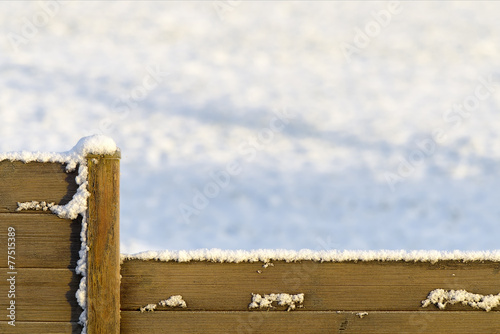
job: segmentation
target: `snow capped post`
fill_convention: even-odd
[[[88,174],[88,187],[90,194],[88,202],[88,225],[87,229],[88,257],[87,267],[88,271],[87,282],[87,334],[94,334],[118,334],[120,330],[120,266],[119,235],[119,193],[120,151],[117,150],[114,154],[103,155],[87,154]]]

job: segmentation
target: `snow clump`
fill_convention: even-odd
[[[184,298],[180,295],[173,295],[175,296],[170,296],[168,299],[162,300],[156,304],[149,304],[145,306],[140,308],[141,313],[146,312],[152,312],[159,306],[175,308],[175,307],[186,308],[188,304],[182,299]]]
[[[249,309],[264,308],[273,308],[272,303],[276,302],[278,306],[288,306],[287,311],[294,310],[297,306],[299,308],[303,307],[304,295],[303,293],[292,295],[285,293],[273,294],[265,294],[263,297],[259,294],[252,294],[252,301],[248,307]],[[298,306],[295,304],[299,304]]]
[[[484,295],[471,293],[464,290],[452,290],[436,289],[430,292],[426,300],[422,301],[422,307],[426,307],[432,304],[436,305],[441,310],[445,309],[447,304],[451,304],[451,305],[459,303],[477,309],[482,309],[488,312],[493,308],[500,305],[500,294],[494,295]]]

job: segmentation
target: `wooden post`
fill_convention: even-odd
[[[120,334],[120,271],[119,230],[119,194],[120,152],[110,156],[91,155],[87,156],[88,168],[89,173],[88,178],[90,195],[88,206],[88,220],[87,241],[88,245],[87,304],[88,321],[87,334]]]

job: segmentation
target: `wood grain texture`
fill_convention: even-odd
[[[114,157],[98,156],[88,156],[89,177],[89,190],[90,194],[88,210],[88,254],[87,301],[88,323],[87,334],[112,334],[120,332],[120,264],[119,241],[119,159]]]
[[[74,270],[64,269],[46,269],[18,268],[16,278],[16,319],[20,321],[40,321],[49,322],[54,321],[65,322],[78,321],[82,309],[77,305],[75,294],[78,288],[80,280],[80,276],[75,274]],[[7,314],[6,309],[10,301],[7,297],[9,286],[7,280],[8,277],[6,268],[0,268],[0,310],[3,321]]]
[[[13,162],[9,161],[0,161],[0,212],[15,212],[17,208],[17,202],[40,201],[53,202],[60,205],[68,203],[76,192],[77,188],[75,180],[78,171],[66,173],[65,169],[65,165],[58,163],[43,163],[35,162],[25,163],[17,161]],[[45,212],[45,214],[50,214],[50,212]]]
[[[358,334],[368,333],[373,334],[404,334],[415,333],[438,334],[463,334],[478,333],[491,334],[500,333],[500,312],[370,312],[362,318],[356,315],[357,312],[265,312],[162,312],[142,313],[135,311],[123,311],[122,316],[122,334],[154,333],[236,333],[240,334],[245,333],[299,333],[303,334],[340,333],[345,334],[349,333]]]
[[[321,263],[306,261],[299,263],[274,262],[274,267],[262,268],[262,263],[222,263],[200,262],[181,263],[131,260],[122,263],[121,310],[137,310],[141,307],[178,294],[182,295],[188,306],[187,310],[232,311],[245,311],[251,301],[251,293],[267,294],[274,293],[305,294],[304,309],[300,309],[295,312],[310,311],[365,310],[370,311],[421,311],[421,301],[425,299],[429,292],[437,288],[450,289],[465,289],[471,292],[483,294],[500,294],[500,263],[462,263],[450,261],[436,263],[366,262]],[[471,311],[466,306],[454,305],[449,309]],[[425,310],[434,311],[436,307],[432,306]]]
[[[73,221],[58,218],[55,214],[50,214],[0,213],[0,254],[7,255],[7,231],[8,227],[14,227],[16,231],[16,267],[21,268],[74,268],[79,257],[79,251],[81,247],[80,235],[81,231],[81,218]],[[7,256],[0,256],[0,267],[7,267]]]
[[[8,325],[8,323],[0,320],[0,333],[5,334],[62,334],[80,334],[82,330],[81,326],[75,322],[20,322],[16,321],[16,325],[15,327]]]

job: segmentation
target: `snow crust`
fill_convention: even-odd
[[[82,218],[82,229],[80,234],[81,246],[79,253],[80,258],[77,262],[76,273],[83,276],[80,282],[76,295],[77,302],[82,307],[83,311],[79,318],[79,322],[83,325],[82,333],[86,334],[87,313],[86,306],[86,300],[87,253],[88,249],[87,244],[87,201],[90,194],[87,189],[88,187],[88,170],[86,156],[90,154],[100,155],[117,153],[118,149],[114,141],[109,137],[102,135],[94,135],[80,139],[76,145],[70,150],[62,153],[50,152],[30,152],[26,151],[2,153],[0,155],[0,160],[19,161],[26,163],[32,162],[55,163],[66,164],[66,172],[73,172],[78,166],[78,174],[76,178],[76,182],[78,186],[77,192],[69,202],[65,205],[58,205],[41,201],[34,200],[30,202],[18,203],[17,211],[28,210],[41,210],[45,211],[49,210],[56,214],[61,218],[74,220],[80,215]]]
[[[287,311],[290,311],[296,309],[296,307],[303,307],[302,303],[304,302],[304,295],[303,293],[292,295],[285,293],[281,293],[275,294],[273,293],[262,296],[259,294],[252,294],[252,301],[248,307],[249,309],[264,308],[268,309],[273,307],[272,303],[276,302],[278,306],[288,306]]]
[[[152,312],[159,306],[175,308],[176,307],[187,308],[187,303],[182,299],[184,298],[180,295],[175,295],[171,296],[167,299],[159,301],[157,304],[149,304],[145,306],[140,308],[141,313],[148,312]]]
[[[341,251],[337,250],[321,251],[317,251],[305,249],[299,251],[278,249],[276,250],[269,250],[265,249],[248,251],[240,250],[200,249],[201,250],[183,251],[173,251],[169,250],[159,251],[148,251],[135,254],[121,254],[122,261],[127,260],[145,260],[186,262],[195,261],[222,262],[236,263],[245,262],[262,262],[266,264],[276,261],[294,262],[307,260],[321,262],[367,261],[394,261],[417,262],[429,262],[434,263],[438,261],[449,260],[466,262],[477,261],[489,261],[500,262],[500,251],[472,251],[468,252],[460,251],[429,251],[421,250],[411,251],[399,250],[355,251],[347,250]]]
[[[462,304],[477,309],[482,309],[488,312],[493,308],[500,306],[500,293],[496,295],[486,295],[471,293],[465,290],[452,290],[436,289],[430,292],[426,300],[422,301],[422,307],[426,307],[432,304],[436,305],[441,310],[445,309],[447,304],[453,305],[454,304]]]

